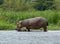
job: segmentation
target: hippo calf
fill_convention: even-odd
[[[43,28],[45,33],[46,32],[47,32],[48,21],[44,18],[42,17],[34,17],[36,18],[32,18],[24,20],[18,22],[17,25],[16,29],[17,31],[21,31],[22,26],[23,27],[26,27],[27,31],[30,31],[30,29],[36,29]],[[26,30],[25,29],[25,31],[26,31]]]

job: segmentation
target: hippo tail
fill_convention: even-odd
[[[48,27],[48,23],[47,21],[47,25]]]

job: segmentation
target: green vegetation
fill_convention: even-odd
[[[50,11],[45,10],[47,11],[28,11],[20,12],[8,11],[3,11],[5,12],[1,11],[0,12],[0,30],[14,30],[16,27],[17,22],[21,20],[27,19],[28,18],[39,17],[43,17],[47,19],[49,23],[48,29],[53,30],[60,29],[59,25],[60,27],[60,11],[54,11],[48,10]]]
[[[0,9],[5,10],[9,11],[7,10],[12,11],[24,11],[37,10],[42,10],[40,11],[47,10],[60,10],[60,0],[0,0]]]
[[[49,23],[48,29],[53,30],[59,29],[58,30],[60,29],[60,0],[0,0],[0,30],[14,30],[16,27],[16,25],[18,21],[30,18],[35,17],[43,17],[47,19]]]

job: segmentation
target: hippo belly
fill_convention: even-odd
[[[33,26],[29,28],[32,29],[39,29],[41,27],[34,26],[36,27]]]
[[[38,29],[42,27],[38,25],[37,24],[36,26],[35,24],[28,27],[31,29]]]

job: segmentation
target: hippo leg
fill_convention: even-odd
[[[30,32],[30,28],[26,27],[27,31]]]
[[[42,27],[44,28],[44,32],[47,32],[47,27]]]

